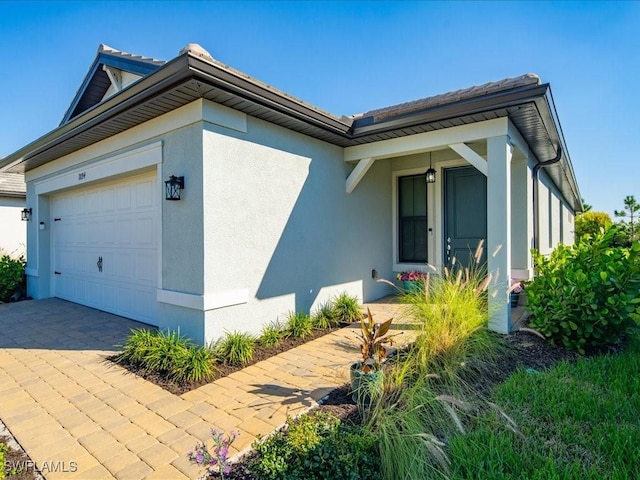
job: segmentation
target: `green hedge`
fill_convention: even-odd
[[[538,276],[527,286],[528,303],[527,307],[534,316],[529,324],[554,342],[583,353],[588,349],[613,344],[624,334],[637,325],[640,318],[640,243],[634,243],[631,248],[616,247],[614,242],[619,230],[614,226],[603,232],[592,237],[587,235],[571,246],[559,245],[548,258],[533,251]]]
[[[0,256],[0,302],[8,302],[10,298],[16,290],[24,281],[24,275],[25,261],[24,257],[14,258],[6,254]]]

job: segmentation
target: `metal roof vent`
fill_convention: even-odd
[[[201,57],[206,59],[213,60],[213,58],[208,51],[198,44],[196,43],[188,43],[178,54],[181,55],[188,52],[195,56]]]

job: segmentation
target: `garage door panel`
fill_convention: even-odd
[[[136,222],[136,226],[134,234],[135,235],[134,240],[135,244],[140,248],[155,248],[156,242],[156,235],[154,235],[155,229],[155,220],[147,215],[137,217]]]
[[[87,214],[94,215],[100,213],[100,197],[98,192],[92,192],[87,194],[86,203],[87,201]]]
[[[150,323],[156,323],[157,251],[157,230],[159,203],[155,175],[145,175],[75,191],[69,191],[52,198],[51,206],[52,218],[60,218],[59,222],[52,222],[53,262],[55,270],[62,273],[53,277],[54,296]],[[102,256],[102,271],[98,272],[97,261]]]
[[[149,209],[153,209],[155,206],[155,197],[154,193],[155,189],[155,182],[149,180],[147,181],[140,182],[135,185],[135,198],[136,206],[141,209],[144,208]]]
[[[127,217],[123,218],[119,217],[113,224],[115,229],[114,232],[114,243],[121,247],[130,247],[135,241],[135,237],[137,229],[133,224],[132,218]],[[129,232],[129,235],[123,235],[118,232]]]
[[[115,190],[116,200],[116,206],[118,211],[123,212],[130,212],[131,208],[131,188],[128,184],[124,186],[120,187]]]
[[[90,220],[85,223],[79,223],[77,227],[79,231],[79,234],[85,234],[87,238],[87,243],[91,246],[95,247],[100,245],[104,238],[104,229],[102,223],[94,218]]]
[[[115,193],[113,188],[105,188],[101,193],[101,213],[111,213],[115,212]]]

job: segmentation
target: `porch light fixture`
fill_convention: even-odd
[[[166,196],[166,200],[180,200],[181,198],[180,192],[184,187],[184,176],[177,177],[172,174],[167,181],[165,181]]]
[[[426,183],[435,183],[436,179],[436,170],[432,168],[432,163],[431,152],[429,152],[430,167],[429,168],[426,172],[425,174],[426,178]]]
[[[32,209],[30,208],[24,208],[21,212],[21,220],[24,221],[28,221],[31,219],[32,213]]]

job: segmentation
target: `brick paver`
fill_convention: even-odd
[[[179,396],[171,393],[106,361],[124,341],[131,328],[142,328],[143,324],[57,299],[46,299],[0,305],[0,418],[48,479],[96,478],[139,479],[167,479],[196,478],[203,472],[189,463],[185,455],[198,443],[209,440],[211,428],[240,431],[240,436],[234,445],[236,454],[249,447],[258,436],[264,436],[283,424],[288,416],[296,415],[314,406],[334,388],[348,380],[348,367],[359,355],[356,338],[358,327],[345,328]],[[371,305],[376,318],[401,315],[401,305],[380,303]]]

